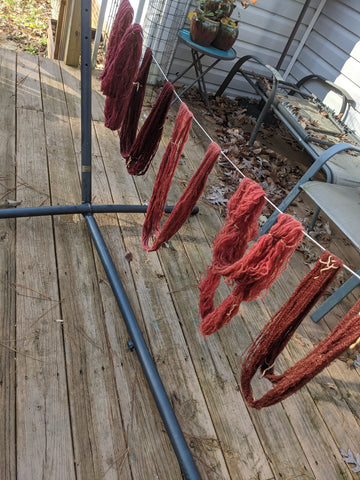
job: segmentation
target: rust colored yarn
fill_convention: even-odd
[[[158,236],[160,229],[160,222],[163,215],[167,197],[179,160],[190,131],[193,115],[189,110],[185,103],[182,103],[178,112],[170,141],[163,156],[154,185],[152,195],[148,207],[145,220],[142,231],[142,247],[148,251],[152,249],[149,246],[149,241],[153,233]]]
[[[108,69],[106,76],[103,80],[101,86],[103,92],[106,96],[104,115],[105,115],[105,126],[112,130],[116,130],[120,129],[125,117],[128,107],[133,86],[137,73],[142,50],[142,29],[140,25],[135,24],[128,27],[119,45],[114,58]]]
[[[342,261],[325,251],[312,270],[300,283],[288,300],[266,325],[249,349],[242,365],[241,380],[241,386],[244,397],[250,406],[258,409],[272,405],[286,398],[299,389],[319,373],[360,337],[360,299],[355,305],[342,319],[328,336],[322,341],[304,358],[280,375],[275,375],[273,364],[276,358],[285,347],[291,337],[304,318],[335,277],[342,265]],[[258,400],[254,399],[251,386],[251,380],[259,368],[264,376],[273,383],[274,387]]]
[[[151,162],[157,151],[161,138],[165,121],[173,99],[174,88],[170,82],[166,82],[160,94],[149,115],[140,130],[132,147],[126,163],[128,173],[132,175],[141,175],[145,174],[149,167]]]
[[[218,267],[218,273],[225,277],[227,283],[234,286],[232,293],[213,311],[207,314],[201,321],[200,330],[203,336],[210,335],[228,323],[238,312],[242,301],[252,301],[268,290],[272,284],[286,267],[291,256],[303,238],[303,230],[301,224],[291,216],[287,214],[279,214],[277,223],[271,228],[269,233],[262,236],[252,245],[244,257],[229,266]]]
[[[229,266],[239,259],[243,257],[249,242],[257,236],[259,230],[258,219],[265,203],[265,192],[256,182],[246,177],[241,182],[238,189],[227,204],[228,212],[226,219],[219,232],[216,236],[213,242],[213,252],[211,265],[207,268],[206,275],[199,285],[200,295],[199,310],[202,318],[214,310],[214,305],[213,298],[221,279],[221,273],[219,273],[219,269]]]
[[[111,31],[109,39],[106,53],[104,70],[100,76],[100,80],[101,79],[105,78],[108,70],[109,66],[113,60],[118,46],[126,30],[131,23],[133,19],[134,11],[131,5],[128,0],[122,0],[118,9]]]
[[[209,146],[203,160],[191,179],[164,225],[161,231],[155,240],[154,244],[150,247],[145,243],[142,244],[147,251],[155,251],[159,249],[161,245],[169,240],[180,228],[190,215],[205,187],[206,181],[218,158],[221,152],[220,147],[213,141]],[[148,233],[148,228],[146,234]]]
[[[142,63],[132,87],[132,92],[129,100],[127,113],[123,122],[122,127],[119,133],[120,141],[120,152],[123,158],[127,159],[129,156],[136,137],[138,125],[146,89],[147,80],[152,60],[152,50],[148,47],[145,52]]]

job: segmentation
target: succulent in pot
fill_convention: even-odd
[[[238,35],[238,21],[230,18],[236,6],[236,0],[196,0],[198,3],[198,7],[195,12],[190,12],[189,17],[191,21],[190,30],[190,36],[193,42],[203,46],[213,46],[222,50],[229,50],[235,42]],[[240,0],[243,8],[247,8],[250,4],[255,4],[258,0]]]
[[[213,46],[221,50],[227,51],[232,47],[236,40],[238,36],[239,31],[237,22],[232,20],[229,18],[223,18],[220,23],[220,27],[217,35],[212,43]]]
[[[220,28],[220,22],[216,18],[213,12],[209,11],[203,11],[199,9],[189,14],[189,19],[191,15],[190,36],[191,40],[199,45],[207,47],[210,46],[213,41],[216,37]]]

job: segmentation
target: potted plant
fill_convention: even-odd
[[[212,43],[213,46],[221,50],[227,51],[232,47],[236,40],[238,36],[239,29],[238,28],[238,22],[229,18],[231,17],[223,17],[220,22],[220,27],[216,37],[215,38]]]
[[[189,17],[191,21],[190,28],[190,37],[193,42],[205,47],[209,47],[216,37],[220,28],[220,22],[216,18],[214,13],[210,10],[202,10],[199,8],[194,12],[190,12]]]
[[[236,0],[195,0],[199,2],[199,5],[195,12],[190,12],[189,19],[191,20],[190,31],[191,40],[203,46],[208,46],[212,45],[217,48],[225,51],[230,49],[236,40],[238,35],[238,21],[230,18],[236,6]],[[241,0],[242,8],[247,8],[250,3],[246,0]],[[248,0],[253,4],[258,0]],[[216,27],[214,23],[218,25]]]

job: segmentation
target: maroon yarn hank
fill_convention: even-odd
[[[182,152],[189,135],[190,130],[193,118],[193,115],[185,104],[181,103],[170,140],[162,159],[154,185],[152,195],[148,207],[142,231],[142,245],[145,250],[150,251],[149,241],[153,233],[158,236],[160,230],[160,224],[164,211],[166,201],[171,184]]]
[[[280,375],[275,375],[273,364],[277,357],[284,348],[295,331],[310,310],[331,283],[342,265],[341,261],[334,256],[325,251],[312,270],[300,283],[288,300],[266,325],[259,335],[249,348],[242,366],[241,379],[241,386],[244,397],[250,406],[257,409],[273,405],[286,398],[302,387],[319,373],[360,337],[360,299],[354,306],[342,319],[327,337],[323,340],[305,357]],[[259,399],[254,399],[251,385],[251,381],[258,369],[262,372],[264,376],[273,383],[274,387]]]
[[[167,242],[181,227],[190,215],[205,187],[207,179],[213,168],[221,152],[221,148],[213,141],[209,146],[203,160],[194,174],[175,206],[166,222],[165,222],[161,231],[155,240],[152,246],[145,249],[148,251],[155,251],[159,249],[163,243]]]
[[[286,267],[290,258],[303,238],[303,229],[300,223],[288,214],[279,214],[277,223],[271,228],[269,233],[262,236],[252,245],[244,257],[229,266],[219,267],[217,272],[224,276],[228,285],[234,285],[232,293],[211,312],[204,317],[200,325],[200,331],[204,337],[212,334],[228,323],[238,312],[242,301],[249,302],[259,297],[263,292],[267,293],[268,289]]]
[[[125,32],[123,37],[117,47],[113,60],[109,66],[106,74],[101,83],[101,91],[107,96],[114,98],[121,98],[129,95],[130,88],[137,74],[142,51],[142,27],[138,24],[133,24],[128,27]]]
[[[117,48],[126,30],[133,20],[134,11],[129,1],[127,0],[122,0],[118,9],[111,31],[109,39],[106,53],[104,70],[100,76],[100,79],[104,79],[107,75],[107,71],[114,58]]]
[[[132,90],[128,105],[128,110],[119,133],[120,143],[120,152],[123,158],[127,159],[129,156],[136,137],[139,120],[143,104],[148,76],[152,60],[152,50],[148,47],[145,52],[143,59],[136,78],[133,83]]]
[[[108,69],[106,77],[103,80],[101,85],[103,93],[107,96],[105,103],[105,108],[104,112],[105,120],[105,126],[112,130],[116,130],[120,129],[125,117],[128,107],[132,91],[132,87],[137,74],[142,51],[142,29],[140,25],[135,24],[128,27],[119,45],[114,59]]]
[[[226,219],[213,242],[213,251],[211,264],[206,271],[206,275],[199,284],[200,296],[199,306],[200,316],[203,318],[214,310],[214,294],[217,289],[221,279],[221,274],[218,269],[232,264],[236,261],[243,257],[248,245],[248,242],[252,240],[258,235],[259,227],[258,220],[266,200],[264,190],[254,181],[246,177],[241,182],[237,190],[228,202],[227,207],[228,211]]]
[[[170,82],[166,82],[163,87],[161,92],[149,115],[141,128],[131,149],[130,154],[127,160],[126,165],[128,173],[132,175],[144,175],[148,169],[152,160],[156,153],[163,133],[163,129],[173,96],[174,88]]]

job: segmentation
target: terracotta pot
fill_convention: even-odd
[[[220,26],[220,22],[214,21],[207,18],[202,20],[194,19],[191,21],[190,30],[190,37],[193,42],[206,47],[210,46],[213,41],[216,37],[218,33]]]
[[[215,47],[221,50],[226,51],[230,49],[236,41],[238,34],[238,26],[233,26],[226,24],[221,23],[220,28],[217,35],[212,44]]]

